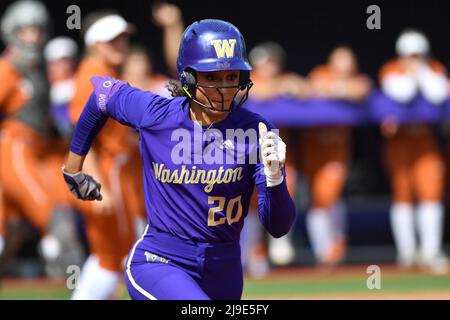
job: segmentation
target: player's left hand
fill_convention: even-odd
[[[267,127],[263,122],[260,122],[258,126],[259,132],[259,140],[261,156],[261,159],[264,165],[264,173],[266,176],[266,183],[268,187],[276,186],[282,183],[284,178],[282,173],[282,169],[285,163],[286,155],[286,145],[278,135],[272,131],[268,132]]]

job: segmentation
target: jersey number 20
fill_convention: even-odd
[[[242,211],[241,196],[239,196],[232,198],[227,202],[225,197],[216,197],[208,196],[208,204],[213,204],[218,202],[218,205],[209,209],[208,216],[208,226],[215,226],[223,224],[227,221],[229,225],[235,222],[239,221],[242,215]],[[216,212],[221,212],[226,213],[227,216],[216,219]],[[223,210],[226,206],[226,211]],[[233,217],[233,213],[236,212]],[[234,208],[237,207],[237,210]]]

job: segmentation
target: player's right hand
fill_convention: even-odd
[[[62,170],[64,178],[69,189],[78,199],[85,200],[102,200],[102,195],[100,191],[102,186],[89,175],[85,174],[81,171],[75,174],[71,174],[65,171],[63,166]]]

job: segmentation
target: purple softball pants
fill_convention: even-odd
[[[239,241],[215,243],[200,243],[188,240],[183,240],[166,233],[160,232],[147,226],[146,232],[135,244],[130,252],[126,263],[125,274],[125,281],[130,297],[134,300],[152,299],[177,300],[237,300],[241,298],[243,286],[243,274],[241,262]]]

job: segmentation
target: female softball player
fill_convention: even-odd
[[[182,87],[173,84],[171,90],[176,98],[168,99],[148,91],[144,92],[109,76],[92,78],[94,89],[77,123],[68,159],[63,169],[65,179],[71,191],[79,198],[86,200],[101,200],[100,185],[91,177],[82,172],[83,162],[92,142],[108,117],[134,128],[140,134],[140,147],[143,163],[143,178],[148,225],[144,233],[130,251],[126,265],[125,278],[130,296],[134,299],[240,299],[243,287],[243,275],[240,257],[239,239],[254,186],[258,189],[259,215],[261,222],[272,236],[280,237],[286,234],[294,223],[295,207],[286,187],[284,165],[286,148],[284,143],[274,131],[273,126],[260,116],[239,107],[245,102],[252,84],[248,74],[251,68],[247,60],[244,39],[236,27],[225,21],[208,19],[195,22],[185,30],[180,45],[177,64],[178,74]]]

